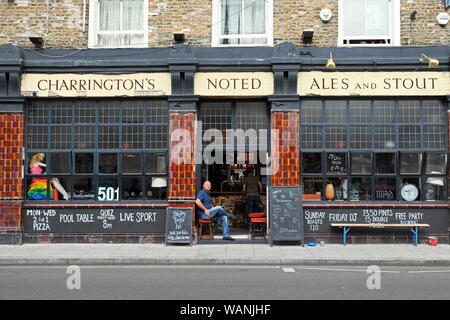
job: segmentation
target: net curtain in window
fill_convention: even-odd
[[[265,0],[221,0],[221,29],[223,35],[242,34],[261,34],[265,33]]]

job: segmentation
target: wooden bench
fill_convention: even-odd
[[[334,227],[343,228],[343,244],[346,245],[346,236],[351,227],[358,227],[381,228],[389,227],[396,228],[409,228],[413,235],[413,241],[415,246],[417,246],[418,238],[418,232],[420,228],[429,227],[429,224],[380,224],[368,223],[364,224],[352,223],[332,223],[331,226]]]

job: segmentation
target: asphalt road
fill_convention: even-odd
[[[300,266],[296,267],[242,266],[131,266],[84,266],[68,268],[67,266],[0,266],[0,299],[35,299],[39,300],[54,299],[88,299],[179,300],[183,299],[194,300],[240,300],[244,299],[261,300],[288,300],[319,299],[324,300],[417,299],[450,300],[450,267],[391,267],[369,268],[362,266]]]

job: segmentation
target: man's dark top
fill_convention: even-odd
[[[249,175],[244,178],[244,184],[246,184],[246,197],[253,196],[259,196],[259,178],[253,175]]]
[[[202,189],[198,194],[196,199],[200,199],[204,207],[209,210],[210,209],[212,208],[210,195],[209,194],[206,190]],[[204,213],[204,211],[198,206],[197,205],[198,211],[198,213]]]

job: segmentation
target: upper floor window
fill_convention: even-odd
[[[213,0],[212,46],[241,45],[273,45],[273,0]]]
[[[146,47],[148,44],[148,0],[91,0],[90,5],[89,40],[89,47]]]
[[[339,0],[339,25],[338,46],[344,46],[391,45],[400,45],[400,0]]]

